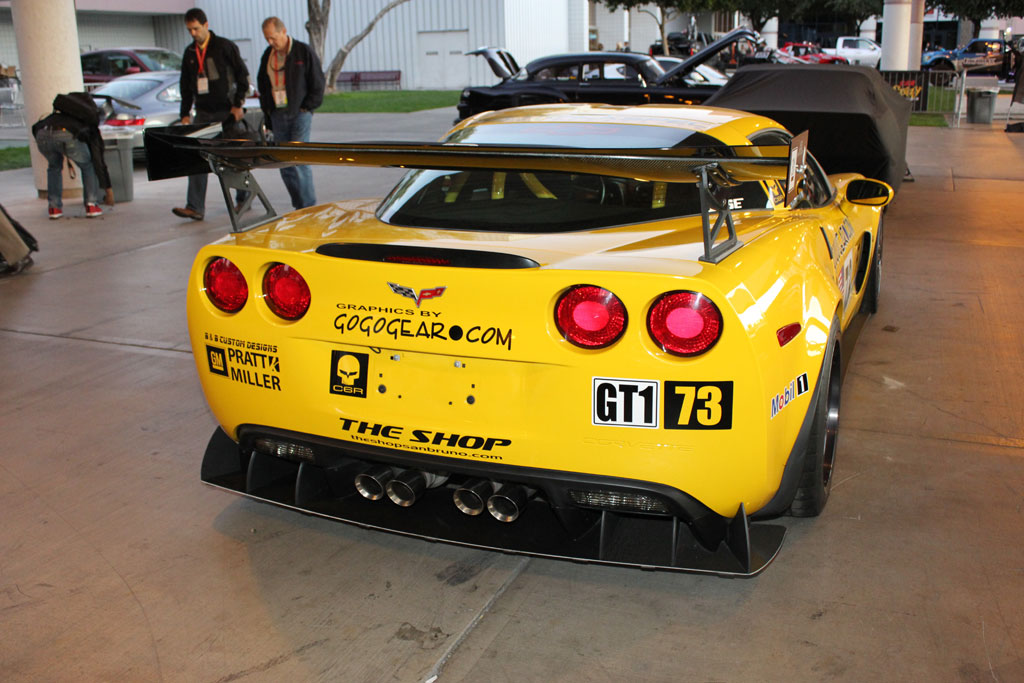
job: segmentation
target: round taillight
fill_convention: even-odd
[[[263,289],[266,303],[273,312],[280,317],[292,321],[300,319],[308,310],[311,299],[311,294],[308,286],[303,277],[293,268],[287,265],[279,263],[269,268],[263,278]]]
[[[693,356],[703,353],[712,347],[721,336],[723,321],[720,311],[712,301],[701,294],[688,291],[676,291],[663,294],[655,302],[648,313],[648,330],[653,340],[666,352],[682,356]]]
[[[248,297],[248,287],[245,278],[239,269],[228,259],[222,257],[214,259],[208,264],[204,273],[204,289],[209,299],[214,306],[225,312],[234,313],[242,309]]]
[[[603,348],[615,342],[622,336],[628,321],[625,307],[619,298],[608,290],[592,285],[576,285],[564,293],[559,299],[555,308],[555,316],[558,329],[567,340],[577,346],[585,348]]]

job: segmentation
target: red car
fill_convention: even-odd
[[[798,42],[800,43],[788,42],[779,51],[809,63],[836,64],[848,64],[848,60],[843,57],[823,53],[820,46],[816,44],[807,42]]]
[[[180,53],[175,53],[163,48],[153,47],[143,47],[139,48],[109,48],[83,53],[81,59],[84,83],[105,83],[121,76],[142,72],[180,70],[182,58]]]

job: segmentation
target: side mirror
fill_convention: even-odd
[[[845,195],[846,200],[853,204],[877,207],[883,207],[892,201],[895,192],[887,183],[873,179],[863,178],[850,181],[846,186]]]
[[[125,70],[125,74],[132,74],[141,73],[141,68],[137,66],[130,66]]]

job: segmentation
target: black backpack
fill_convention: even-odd
[[[91,96],[85,92],[72,92],[65,94],[58,94],[53,101],[54,110],[71,117],[91,127],[98,126],[100,121],[100,111]]]

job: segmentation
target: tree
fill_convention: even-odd
[[[719,9],[725,9],[731,11],[737,11],[749,19],[752,28],[760,33],[769,19],[782,14],[783,4],[781,0],[723,0],[722,5]]]
[[[1024,0],[931,0],[928,4],[948,14],[970,20],[974,25],[974,36],[977,37],[982,21],[994,16],[1000,18],[1024,15]]]
[[[669,44],[667,38],[666,26],[670,21],[683,14],[695,14],[702,11],[712,10],[718,4],[718,0],[600,0],[610,11],[625,10],[635,10],[650,15],[658,24],[664,54],[669,56]]]
[[[877,16],[881,17],[883,13],[883,0],[827,0],[826,5],[834,10],[842,16],[846,17],[856,25],[856,33],[859,34],[863,23],[869,18],[873,16]]]
[[[354,36],[339,49],[325,70],[325,77],[328,91],[333,91],[339,74],[346,59],[351,52],[373,29],[384,16],[393,9],[410,0],[390,0],[360,32]],[[324,44],[328,25],[331,0],[307,0],[309,18],[306,24],[306,29],[309,34],[311,46],[319,57],[322,64],[324,60]]]

